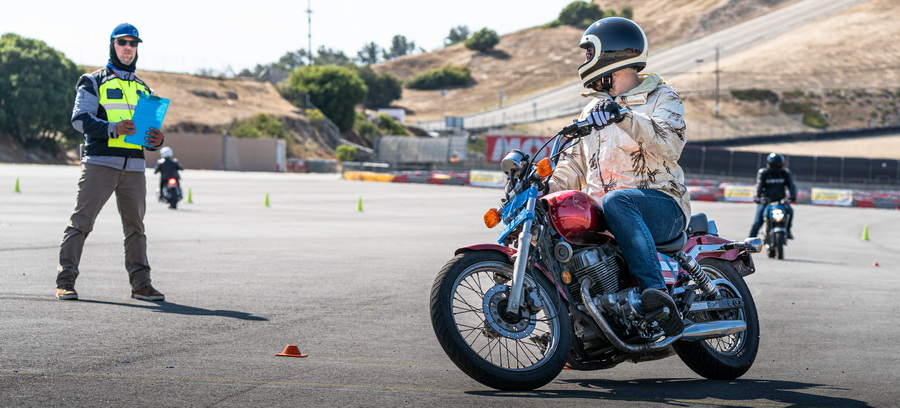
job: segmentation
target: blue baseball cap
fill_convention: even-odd
[[[138,42],[142,42],[139,36],[139,32],[134,26],[129,23],[122,23],[115,27],[110,37],[110,40],[127,36],[131,36],[137,39]]]

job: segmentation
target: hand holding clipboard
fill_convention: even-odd
[[[170,100],[165,98],[145,94],[141,94],[134,112],[130,129],[135,133],[125,135],[125,142],[147,147],[156,147],[162,144],[162,140],[164,136],[161,130],[163,120],[165,116]]]

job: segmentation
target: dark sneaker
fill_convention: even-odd
[[[787,238],[791,240],[795,239],[794,238],[794,237],[789,229],[787,232]]]
[[[74,285],[62,285],[56,288],[56,298],[60,300],[78,300],[78,295],[74,288]]]
[[[647,289],[642,292],[641,298],[645,316],[658,314],[663,307],[667,307],[669,311],[667,316],[659,320],[659,324],[667,336],[671,337],[682,333],[684,329],[684,324],[678,312],[677,307],[674,301],[666,292],[655,289]]]
[[[132,290],[131,298],[142,300],[149,301],[164,301],[166,296],[151,286],[147,286],[137,290]]]

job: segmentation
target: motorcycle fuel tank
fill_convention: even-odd
[[[542,198],[548,205],[548,212],[552,224],[565,240],[575,245],[595,245],[609,241],[609,237],[603,233],[608,229],[601,206],[590,196],[580,191],[568,190],[546,195]]]

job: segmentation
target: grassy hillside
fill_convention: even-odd
[[[717,137],[740,131],[746,123],[768,123],[774,132],[803,130],[802,112],[815,112],[832,128],[900,125],[900,42],[900,25],[891,19],[900,12],[900,2],[893,0],[870,0],[845,12],[796,29],[719,61],[721,90],[759,88],[777,94],[777,103],[735,99],[725,92],[720,93],[720,116],[714,116],[715,65],[708,60],[693,72],[666,78],[680,92],[686,103],[688,123],[694,138]],[[553,28],[534,27],[503,36],[495,50],[485,53],[472,52],[459,44],[429,53],[408,56],[374,66],[376,72],[388,72],[404,80],[426,69],[449,65],[466,65],[472,70],[472,83],[449,90],[445,98],[437,91],[403,90],[403,97],[393,105],[407,109],[407,124],[437,119],[444,115],[463,115],[489,109],[577,79],[577,67],[583,60],[583,52],[577,45],[583,30],[565,26]],[[263,112],[283,118],[300,128],[310,127],[303,114],[282,98],[271,84],[242,79],[219,79],[179,74],[139,71],[139,75],[160,95],[173,100],[165,123],[166,129],[210,130]],[[635,19],[646,29],[652,49],[660,50],[799,1],[795,0],[604,0],[602,8],[620,10],[625,6],[633,7]],[[567,120],[553,120],[517,127],[512,131],[544,134],[554,131]],[[295,154],[318,158],[329,154],[316,140],[298,140],[304,147]],[[36,161],[24,152],[7,148],[0,152],[0,161]],[[867,151],[891,152],[900,159],[900,150],[856,143]],[[548,23],[557,16],[547,16]]]

